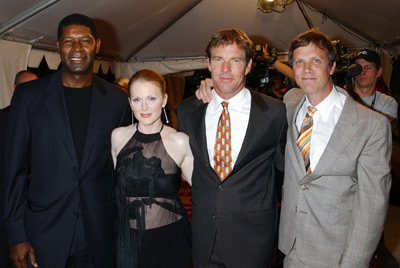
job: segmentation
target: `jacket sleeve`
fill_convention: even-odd
[[[27,203],[27,180],[29,172],[30,144],[30,125],[28,119],[28,112],[20,89],[18,86],[14,93],[11,103],[11,108],[6,137],[5,185],[5,223],[8,235],[10,246],[15,245],[29,240],[25,227],[25,214]]]
[[[369,263],[380,239],[382,233],[388,207],[389,197],[389,193],[391,185],[391,175],[390,162],[392,143],[391,131],[389,122],[386,117],[381,116],[376,122],[369,138],[359,157],[357,167],[357,186],[355,203],[353,207],[352,216],[348,231],[347,241],[343,255],[340,264],[340,268],[369,267]]]

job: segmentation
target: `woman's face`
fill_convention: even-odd
[[[132,84],[130,88],[130,106],[133,111],[136,118],[140,124],[147,125],[151,125],[160,120],[162,109],[166,104],[167,100],[167,94],[163,94],[161,88],[155,83],[139,79]]]

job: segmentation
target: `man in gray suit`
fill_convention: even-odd
[[[391,184],[390,164],[391,150],[391,134],[389,121],[383,116],[357,103],[341,88],[334,86],[331,77],[335,70],[335,51],[327,37],[316,30],[310,30],[298,36],[292,41],[288,59],[292,65],[296,82],[302,89],[292,89],[285,95],[284,100],[287,108],[288,132],[285,159],[285,174],[279,236],[279,249],[286,254],[284,268],[299,267],[329,267],[354,268],[369,267],[369,263],[379,240],[382,232],[388,205],[389,192]],[[299,133],[303,132],[303,120],[306,116],[308,106],[312,106],[315,113],[310,116],[312,128],[309,151],[302,153],[297,144],[301,144],[305,141],[298,141]],[[305,164],[309,165],[308,171]]]

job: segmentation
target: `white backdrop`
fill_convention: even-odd
[[[31,49],[31,45],[16,42],[0,40],[0,88],[1,86],[0,95],[0,109],[1,109],[9,105],[14,89],[14,79],[16,73],[22,70],[26,70],[29,56]]]

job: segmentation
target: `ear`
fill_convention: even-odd
[[[132,98],[128,97],[129,104],[132,111],[133,111],[133,109],[131,99]]]
[[[164,95],[162,107],[165,107],[167,103],[168,99],[168,94],[167,93],[165,94]]]
[[[211,69],[210,58],[207,58],[208,69],[211,73]]]
[[[99,37],[96,41],[96,54],[98,54],[100,50],[101,43],[101,39]]]
[[[333,75],[334,71],[335,73],[336,66],[336,62],[334,62],[330,68],[329,74],[332,75]]]
[[[383,70],[382,67],[379,67],[377,74],[377,78],[379,78],[382,74]]]
[[[56,44],[57,48],[59,54],[60,52],[60,50],[59,41],[56,41]]]
[[[252,65],[252,59],[250,59],[246,67],[245,71],[245,75],[246,75],[250,72]]]

